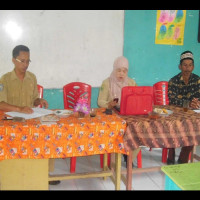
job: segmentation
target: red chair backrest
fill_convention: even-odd
[[[73,109],[77,101],[80,97],[88,100],[88,105],[91,106],[91,85],[81,82],[72,82],[63,86],[63,92],[64,108],[67,109]]]
[[[43,98],[43,86],[42,86],[38,84],[37,86],[39,95],[39,98]]]
[[[166,81],[160,81],[158,82],[153,85],[154,101],[154,105],[167,105],[169,104],[168,93],[168,82]]]
[[[43,98],[43,86],[42,86],[38,84],[37,86],[39,95],[39,98]],[[37,106],[40,108],[43,106],[39,105]]]

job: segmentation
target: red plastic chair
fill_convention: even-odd
[[[80,97],[88,100],[88,104],[90,107],[91,103],[91,89],[92,91],[91,85],[81,82],[72,82],[63,86],[63,92],[64,108],[67,109],[73,109],[77,101]],[[70,172],[73,173],[75,172],[76,164],[76,157],[71,157],[70,160]]]
[[[63,92],[64,108],[67,109],[73,109],[77,101],[80,97],[88,100],[88,104],[90,107],[91,103],[91,85],[81,82],[72,82],[63,86]]]
[[[169,104],[168,93],[168,82],[166,81],[160,81],[158,82],[153,85],[154,97],[154,105],[167,105]],[[162,162],[165,163],[167,162],[167,158],[168,150],[167,148],[163,148],[162,151]]]
[[[168,82],[166,81],[160,81],[158,82],[153,85],[154,101],[154,105],[167,105],[169,104],[168,93]]]
[[[38,84],[37,86],[39,95],[39,98],[43,98],[43,86],[42,86]]]
[[[154,105],[167,105],[169,104],[168,93],[168,82],[166,81],[160,81],[158,82],[153,85],[154,93]],[[167,161],[168,148],[163,148],[162,151],[162,162],[164,163],[168,162]],[[190,161],[191,159],[191,154],[190,152],[189,159]]]
[[[43,91],[44,89],[42,88],[44,87],[38,84],[37,86],[39,95],[39,98],[43,98]],[[43,106],[39,105],[37,106],[40,108]]]

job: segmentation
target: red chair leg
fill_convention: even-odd
[[[162,153],[162,162],[165,163],[167,162],[167,157],[168,149],[167,148],[163,148]],[[191,152],[189,155],[189,159],[187,160],[191,160]]]
[[[141,150],[140,150],[137,156],[137,168],[142,168],[142,154]]]
[[[104,154],[100,154],[100,167],[103,168],[103,158]],[[108,158],[107,163],[108,167],[110,167],[111,159],[111,155],[112,154],[108,153]]]
[[[76,157],[71,157],[70,160],[70,173],[75,173],[76,163]]]
[[[162,162],[165,163],[167,162],[167,157],[168,149],[167,148],[163,148],[162,151]]]
[[[191,161],[191,151],[189,155],[188,161]]]

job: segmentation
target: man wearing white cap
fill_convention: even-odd
[[[186,51],[181,54],[179,68],[182,71],[169,80],[168,92],[169,102],[170,105],[175,105],[180,106],[182,107],[185,100],[189,101],[189,106],[194,109],[196,109],[200,107],[200,77],[192,72],[194,69],[194,62],[193,53],[190,51]],[[181,148],[181,150],[178,161],[179,164],[184,163],[188,163],[188,161],[189,155],[194,146],[186,146]],[[170,148],[168,154],[167,164],[174,164],[175,162],[175,150],[174,148]]]

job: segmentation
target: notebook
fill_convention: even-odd
[[[153,110],[153,87],[151,86],[126,86],[122,88],[121,94],[121,98],[120,107],[115,107],[115,108],[120,115],[143,115],[147,114]]]

